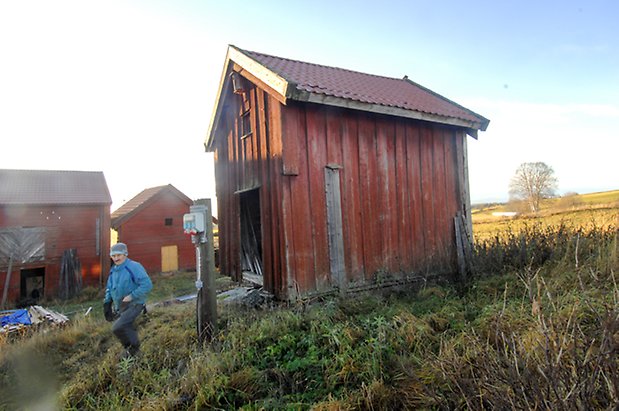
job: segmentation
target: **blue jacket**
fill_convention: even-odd
[[[153,287],[151,280],[143,266],[137,262],[128,258],[120,265],[113,265],[111,269],[107,282],[104,303],[112,301],[117,312],[120,308],[121,302],[124,297],[130,294],[132,298],[131,304],[145,304],[147,295]]]

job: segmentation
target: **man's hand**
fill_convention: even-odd
[[[132,301],[132,296],[130,295],[128,295],[124,297],[122,301],[123,302],[127,302],[127,303]]]
[[[110,322],[114,320],[115,318],[112,307],[112,303],[111,302],[108,302],[104,303],[104,316],[106,320]]]

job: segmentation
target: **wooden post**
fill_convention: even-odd
[[[332,278],[337,285],[341,294],[345,293],[347,287],[344,254],[343,231],[341,204],[340,179],[339,167],[335,166],[327,166],[325,169],[325,188],[326,196],[327,216],[328,238],[329,250],[330,270]]]
[[[199,287],[197,291],[197,321],[198,337],[200,342],[211,341],[217,330],[217,306],[215,284],[215,272],[213,238],[211,199],[201,199],[195,201],[195,205],[190,208],[190,212],[200,212],[204,213],[205,220],[205,232],[199,235],[196,244],[198,280]]]
[[[13,257],[11,253],[9,260],[8,268],[5,280],[5,284],[3,292],[2,299],[0,306],[0,308],[4,309],[7,298],[8,289],[10,285],[10,281],[12,268]]]
[[[464,254],[464,248],[461,230],[461,222],[460,213],[457,213],[454,220],[456,247],[458,267],[459,277],[460,282],[464,282],[466,279],[466,264]]]

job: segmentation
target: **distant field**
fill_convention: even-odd
[[[473,206],[472,211],[473,230],[476,241],[491,238],[507,230],[517,231],[526,226],[538,225],[545,226],[556,226],[561,224],[588,229],[595,227],[619,227],[619,190],[605,192],[568,196],[547,200],[543,203],[541,212],[535,213],[523,212],[518,204],[500,204]],[[508,216],[507,213],[518,213],[514,216]]]

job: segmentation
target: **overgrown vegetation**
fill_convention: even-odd
[[[466,285],[429,285],[417,291],[403,289],[345,299],[328,299],[312,304],[252,310],[229,306],[220,306],[219,333],[212,344],[200,347],[195,336],[194,304],[184,304],[155,309],[139,321],[144,351],[138,359],[118,362],[119,345],[110,335],[109,325],[99,317],[76,318],[66,329],[12,341],[0,341],[0,403],[6,409],[35,408],[35,404],[48,403],[65,410],[194,409],[292,409],[296,410],[491,409],[615,409],[619,404],[619,239],[616,225],[594,226],[586,229],[565,224],[556,226],[531,225],[477,244],[473,253],[475,271]]]

